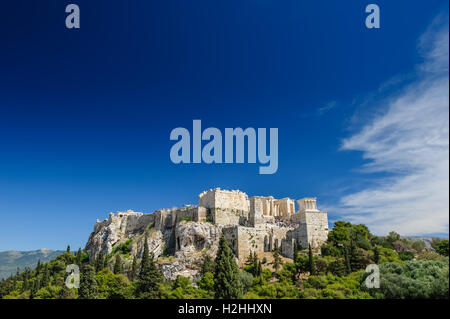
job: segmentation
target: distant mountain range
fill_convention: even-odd
[[[432,249],[431,245],[433,238],[440,239],[449,239],[445,237],[429,236],[401,236],[404,238],[411,241],[421,241],[425,242],[426,248],[431,249]]]
[[[17,267],[19,267],[21,272],[26,268],[24,267],[34,268],[39,260],[42,262],[46,262],[51,260],[55,258],[66,251],[59,250],[39,249],[41,250],[27,251],[15,251],[13,250],[0,252],[0,279],[9,277],[11,274],[15,274],[17,270]]]

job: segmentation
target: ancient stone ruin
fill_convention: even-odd
[[[317,210],[316,198],[304,198],[297,201],[297,210],[294,200],[289,198],[276,199],[271,196],[266,197],[260,196],[248,197],[245,193],[238,190],[224,190],[217,188],[203,192],[199,196],[198,206],[186,205],[181,208],[163,209],[147,214],[130,211],[110,213],[109,218],[97,222],[85,248],[93,258],[101,251],[105,254],[114,253],[122,243],[131,242],[130,251],[128,252],[129,260],[136,255],[140,257],[142,253],[144,240],[147,237],[150,250],[156,256],[166,278],[175,279],[177,275],[195,277],[203,254],[215,256],[220,236],[224,234],[236,256],[238,262],[241,266],[251,252],[271,252],[276,246],[284,257],[293,258],[294,242],[305,249],[310,245],[315,249],[327,240],[328,230],[327,212]]]

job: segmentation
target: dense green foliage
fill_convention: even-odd
[[[435,251],[441,255],[449,257],[449,240],[446,240],[434,239],[432,243],[432,247],[436,250]]]
[[[214,284],[215,296],[216,298],[231,299],[241,298],[243,294],[243,286],[239,276],[239,269],[236,263],[234,253],[228,245],[228,242],[223,235],[220,239],[215,265],[214,274]]]
[[[169,299],[192,298],[303,298],[308,299],[323,298],[346,299],[397,298],[401,299],[420,298],[449,298],[449,273],[448,240],[433,240],[431,250],[423,242],[406,240],[393,231],[386,237],[373,236],[365,225],[355,225],[345,222],[336,222],[325,244],[318,251],[309,247],[303,250],[295,243],[295,260],[282,259],[277,246],[272,253],[266,253],[260,261],[256,252],[250,252],[242,271],[237,265],[235,256],[225,237],[221,237],[215,260],[205,253],[199,273],[200,278],[194,283],[190,278],[179,276],[173,281],[165,281],[154,257],[149,251],[147,239],[140,255],[129,258],[132,239],[116,246],[111,254],[105,255],[101,252],[93,259],[80,249],[73,255],[69,249],[49,262],[38,261],[35,269],[26,268],[21,272],[18,268],[16,274],[0,282],[0,298],[11,299],[72,299],[77,298],[98,299],[165,298]],[[365,272],[366,265],[379,264],[380,272],[380,288],[367,288],[364,281],[369,274]],[[64,284],[68,275],[65,267],[70,264],[80,265],[80,287],[70,289]]]
[[[138,276],[137,289],[136,288],[137,294],[140,298],[157,298],[161,296],[161,289],[160,285],[163,280],[162,274],[156,265],[154,259],[153,253],[149,254],[148,242],[147,237],[144,242],[144,249],[142,258],[140,271]]]
[[[393,298],[397,299],[416,298],[449,298],[449,267],[448,258],[435,261],[433,260],[409,261],[403,264],[397,263],[385,263],[380,265],[380,277],[381,281],[379,290],[370,290],[370,293],[377,298]]]

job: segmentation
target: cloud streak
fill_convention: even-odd
[[[345,211],[343,217],[353,222],[366,224],[377,234],[387,234],[391,229],[406,235],[437,233],[448,233],[449,221],[449,94],[448,59],[449,55],[448,30],[448,20],[443,23],[437,19],[418,41],[418,51],[423,57],[423,63],[417,66],[417,78],[402,90],[384,99],[382,106],[385,111],[368,122],[357,133],[342,141],[342,150],[360,151],[368,162],[360,168],[363,173],[381,173],[384,177],[375,178],[375,183],[357,192],[341,197],[339,210]]]

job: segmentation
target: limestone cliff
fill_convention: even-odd
[[[158,259],[158,263],[166,279],[173,280],[179,275],[187,276],[196,279],[197,274],[204,256],[206,254],[212,257],[216,254],[222,226],[206,222],[197,222],[182,220],[173,224],[167,221],[156,223],[156,219],[161,219],[161,212],[150,214],[144,214],[129,211],[110,214],[109,218],[101,222],[97,222],[91,235],[85,247],[85,251],[93,258],[97,257],[101,250],[106,255],[114,253],[122,253],[125,270],[130,266],[134,256],[142,257],[145,237],[147,239],[150,252]],[[129,249],[125,251],[120,250],[125,243],[129,243]]]

